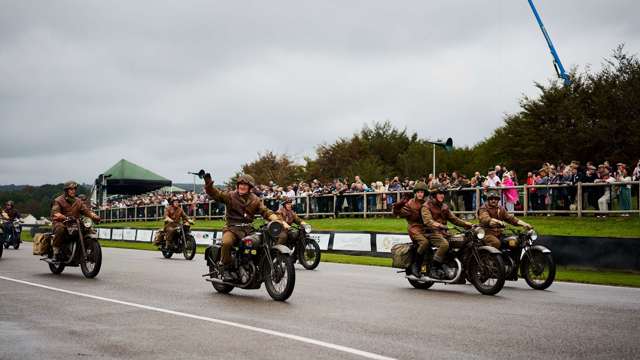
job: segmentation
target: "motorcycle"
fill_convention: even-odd
[[[196,253],[196,241],[190,230],[191,226],[188,222],[180,225],[177,229],[175,238],[171,248],[167,248],[164,240],[159,244],[159,248],[165,258],[171,258],[174,253],[179,253],[181,252],[186,260],[192,260]]]
[[[534,244],[538,237],[537,232],[532,229],[527,231],[523,231],[508,229],[509,235],[501,237],[501,249],[504,257],[506,279],[512,281],[518,281],[518,271],[520,271],[520,275],[532,289],[541,290],[547,289],[553,283],[556,273],[556,266],[552,256],[551,250],[544,246]]]
[[[19,247],[21,242],[21,223],[19,219],[11,221],[6,221],[0,225],[0,241],[2,241],[2,247],[7,250],[12,245],[16,251]],[[9,224],[9,231],[5,232],[5,224]]]
[[[429,289],[434,283],[455,284],[464,284],[468,279],[478,291],[485,295],[493,295],[497,293],[503,288],[505,281],[505,268],[501,252],[493,247],[483,245],[482,240],[485,234],[484,229],[477,227],[467,230],[455,229],[459,232],[448,236],[449,249],[442,263],[444,276],[440,278],[428,277],[429,265],[433,258],[435,247],[429,247],[425,255],[426,263],[422,268],[421,276],[418,278],[412,274],[410,265],[403,271],[410,284],[414,287],[420,289]],[[414,257],[416,256],[414,243],[412,244]]]
[[[284,229],[280,222],[273,221],[261,226],[258,230],[245,237],[232,249],[233,269],[231,273],[233,281],[223,281],[223,267],[220,263],[221,244],[219,241],[208,247],[205,252],[205,259],[210,272],[204,275],[217,292],[226,294],[236,287],[244,289],[259,289],[263,281],[269,295],[276,301],[285,301],[291,296],[295,285],[295,270],[290,249],[283,245],[276,245],[275,240]],[[251,224],[242,224],[237,226],[254,229]]]
[[[61,274],[67,266],[75,267],[80,266],[83,275],[87,278],[93,278],[97,276],[100,270],[102,261],[102,256],[101,249],[96,232],[93,227],[93,221],[87,217],[76,218],[68,217],[64,222],[69,236],[65,240],[65,242],[60,250],[62,255],[63,260],[59,262],[53,259],[53,251],[50,246],[46,256],[40,259],[48,263],[50,270],[53,274]],[[51,237],[52,233],[47,235]]]
[[[290,229],[290,239],[294,239],[293,248],[292,259],[294,263],[298,260],[303,267],[308,270],[313,270],[319,265],[321,258],[321,252],[320,247],[316,241],[309,236],[312,230],[311,226],[307,224]]]

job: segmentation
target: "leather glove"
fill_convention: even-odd
[[[207,183],[213,183],[212,178],[210,173],[205,173],[203,177],[203,178],[206,184]]]

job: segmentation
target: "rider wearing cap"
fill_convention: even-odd
[[[422,219],[421,210],[426,200],[426,194],[428,190],[426,183],[422,182],[418,182],[413,189],[414,197],[409,199],[405,198],[393,205],[393,214],[406,219],[407,223],[409,236],[413,243],[417,245],[416,254],[411,269],[414,276],[421,277],[421,269],[424,257],[424,253],[429,245],[429,241],[425,235],[425,227]]]
[[[500,239],[502,235],[502,229],[506,226],[505,222],[517,226],[521,226],[527,229],[532,229],[531,225],[519,219],[510,213],[503,207],[499,205],[500,195],[498,191],[491,189],[487,195],[487,202],[479,208],[477,213],[480,225],[485,229],[485,236],[483,240],[485,244],[500,249]]]
[[[281,220],[289,225],[295,224],[300,225],[307,224],[293,211],[293,200],[289,197],[284,197],[281,203],[281,208],[275,213]],[[290,237],[290,231],[282,231],[278,237],[277,242],[280,245],[287,245],[287,242]]]
[[[0,223],[3,223],[4,233],[7,234],[11,231],[12,227],[11,223],[15,220],[20,218],[20,213],[15,209],[14,201],[10,200],[5,203],[5,208],[1,211],[0,216],[1,220]]]
[[[165,236],[165,245],[167,249],[171,249],[173,246],[173,241],[175,237],[177,230],[179,226],[180,220],[186,222],[193,223],[187,216],[184,212],[177,197],[173,197],[170,204],[166,207],[165,212],[165,224],[164,228]]]
[[[232,264],[231,249],[238,241],[254,232],[252,225],[255,215],[259,214],[265,219],[269,221],[279,221],[278,216],[266,207],[260,198],[251,191],[255,186],[255,182],[252,176],[244,174],[238,177],[235,191],[222,191],[213,186],[213,181],[210,174],[208,173],[204,175],[205,185],[205,190],[211,199],[222,202],[226,205],[226,223],[223,230],[221,254],[221,262],[224,267],[224,272],[223,277],[228,280],[232,278],[229,271]],[[289,224],[283,223],[285,230],[289,228]]]
[[[61,246],[62,248],[67,233],[64,221],[69,217],[79,218],[82,215],[89,217],[96,222],[100,222],[100,217],[91,211],[84,202],[77,198],[76,195],[78,185],[73,181],[69,181],[64,184],[64,194],[59,196],[54,199],[51,211],[51,215],[53,226],[54,237],[52,242],[54,258],[55,261],[63,261],[59,257]]]
[[[422,218],[423,222],[427,229],[429,242],[432,246],[436,246],[437,248],[430,266],[429,277],[441,277],[442,270],[441,266],[449,247],[449,243],[446,239],[448,232],[447,222],[450,221],[454,224],[468,229],[472,228],[472,224],[461,219],[454,215],[449,208],[444,202],[447,188],[436,185],[430,189],[430,198],[426,201],[421,210]]]

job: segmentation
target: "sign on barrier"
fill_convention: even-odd
[[[98,228],[98,238],[101,239],[106,240],[110,240],[111,238],[111,229],[107,228]]]
[[[112,235],[111,239],[114,240],[122,240],[123,238],[123,229],[112,229]]]
[[[376,234],[376,251],[380,253],[391,253],[391,247],[396,244],[401,243],[407,243],[412,242],[408,235],[388,234],[382,234],[378,233],[380,234]]]
[[[333,246],[333,250],[361,251],[371,252],[371,234],[345,233],[335,233],[334,236]]]
[[[143,242],[150,242],[152,238],[153,231],[151,230],[137,230],[136,239],[136,241]]]
[[[128,241],[135,241],[136,239],[136,229],[123,229],[123,234],[122,239]]]
[[[308,235],[310,236],[309,237],[313,239],[317,242],[320,247],[321,250],[328,250],[328,245],[330,237],[330,234],[312,233]]]
[[[195,239],[197,245],[211,245],[212,243],[212,239],[214,239],[216,234],[216,232],[200,231],[193,231],[191,232]]]

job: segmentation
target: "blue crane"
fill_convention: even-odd
[[[528,0],[530,6],[547,43],[551,53],[554,59],[553,63],[558,77],[563,79],[565,85],[570,85],[571,81],[569,76],[566,72],[562,64],[558,54],[554,46],[550,37],[545,28],[541,18],[536,8],[533,3],[533,0]]]

